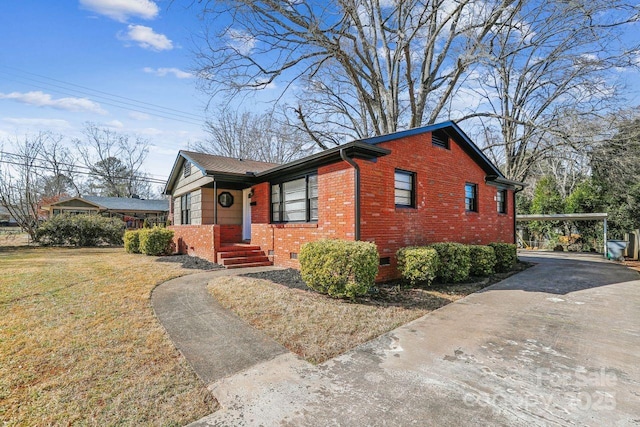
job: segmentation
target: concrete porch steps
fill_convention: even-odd
[[[250,267],[271,266],[273,264],[261,249],[259,246],[241,243],[223,243],[217,253],[217,263],[228,269]]]

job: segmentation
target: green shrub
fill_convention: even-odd
[[[126,252],[131,253],[136,253],[136,254],[140,253],[140,230],[130,230],[125,232],[124,237],[124,248]]]
[[[496,258],[494,249],[490,246],[478,245],[469,245],[470,257],[471,264],[470,273],[473,276],[487,276],[495,272]]]
[[[495,268],[497,272],[507,272],[511,270],[514,266],[517,261],[517,248],[515,244],[505,243],[490,243],[488,246],[492,247],[495,252],[497,262]]]
[[[404,280],[408,281],[411,285],[415,285],[419,284],[425,286],[430,286],[436,276],[438,268],[439,260],[437,251],[433,248],[427,247],[405,247],[398,250],[396,254],[398,265],[398,270],[401,274]]]
[[[56,246],[67,245],[83,247],[105,245],[119,245],[123,244],[124,224],[119,218],[109,218],[93,214],[82,214],[78,215],[63,214],[55,216],[41,224],[36,233],[36,240],[41,244],[47,246]]]
[[[140,252],[147,255],[156,256],[170,254],[172,251],[172,240],[175,233],[171,230],[161,228],[156,226],[156,227],[139,230],[139,248]]]
[[[370,242],[335,240],[321,240],[304,244],[299,255],[301,277],[310,288],[333,297],[347,297],[352,299],[357,296],[366,294],[375,282],[375,278],[378,272],[379,257],[376,245]]]
[[[437,273],[436,277],[441,281],[445,283],[460,282],[466,280],[469,276],[471,264],[469,251],[469,247],[463,244],[450,242],[441,242],[430,246],[437,251],[439,260]]]

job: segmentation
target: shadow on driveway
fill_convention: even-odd
[[[564,425],[615,426],[640,425],[640,366],[637,362],[640,348],[640,282],[638,274],[620,265],[587,255],[527,254],[521,258],[538,264],[520,274],[433,312],[318,366],[312,366],[287,352],[215,383],[209,387],[224,409],[193,423],[198,426],[248,426],[271,425],[304,426],[332,425],[337,426],[531,426]]]
[[[479,292],[486,292],[490,290],[518,290],[530,292],[539,292],[563,295],[573,292],[640,279],[640,274],[636,271],[625,267],[621,264],[606,260],[600,254],[549,252],[522,252],[518,255],[521,260],[536,264],[535,266],[490,287],[484,289]]]

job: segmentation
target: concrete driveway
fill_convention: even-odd
[[[287,353],[214,383],[210,387],[223,409],[195,423],[200,426],[255,425],[318,426],[378,426],[541,425],[640,426],[640,276],[634,271],[591,255],[542,253],[521,255],[523,260],[538,263],[535,267],[455,303],[449,305],[321,365],[313,366]]]

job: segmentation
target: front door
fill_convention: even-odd
[[[243,240],[251,240],[251,207],[250,203],[251,201],[250,197],[251,189],[243,189],[243,213],[242,232],[242,236]]]

